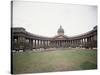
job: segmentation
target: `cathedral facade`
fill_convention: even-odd
[[[43,49],[52,48],[86,48],[90,49],[88,48],[94,49],[92,48],[97,48],[97,26],[96,26],[91,30],[88,32],[86,32],[83,34],[71,37],[69,37],[65,35],[64,34],[64,28],[63,30],[62,26],[60,26],[57,32],[58,34],[55,36],[51,38],[49,37],[40,36],[29,32],[27,31],[23,28],[19,27],[11,28],[11,48],[12,52],[14,50],[18,51],[21,50],[25,51],[28,50],[38,49],[43,48]]]

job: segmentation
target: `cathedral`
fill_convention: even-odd
[[[61,26],[58,28],[57,35],[53,37],[49,37],[41,36],[31,33],[25,30],[25,28],[19,27],[12,27],[11,30],[11,48],[12,52],[13,50],[17,51],[21,50],[25,51],[28,50],[39,49],[44,48],[42,49],[57,48],[86,48],[90,49],[88,48],[94,49],[92,48],[97,48],[97,26],[96,26],[91,30],[87,32],[86,32],[83,34],[71,37],[64,35],[64,30],[62,26]]]

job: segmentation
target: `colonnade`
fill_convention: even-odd
[[[84,37],[84,38],[70,39],[71,38],[64,40],[48,40],[36,39],[21,37],[22,36],[15,37],[13,41],[14,41],[13,44],[13,49],[18,50],[22,49],[23,50],[29,50],[36,49],[45,48],[43,49],[50,48],[71,48],[69,47],[74,48],[78,48],[76,47],[83,48],[97,48],[97,36],[93,35],[95,36]]]
[[[18,50],[28,50],[37,49],[44,48],[45,49],[50,47],[50,40],[46,40],[38,39],[27,38],[21,37],[20,36],[15,38],[14,38],[13,42],[14,40],[13,45],[13,49]]]
[[[94,36],[90,36],[88,37],[75,39],[61,40],[55,40],[51,41],[52,45],[51,43],[51,47],[56,47],[57,48],[62,47],[65,48],[63,47],[67,48],[71,47],[74,48],[78,47],[83,48],[97,48],[97,39],[96,38],[98,37]]]

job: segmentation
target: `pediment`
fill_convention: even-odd
[[[55,37],[58,38],[64,38],[64,36],[57,36],[59,37]]]
[[[67,38],[67,37],[63,35],[59,35],[53,38],[55,40],[66,40]]]

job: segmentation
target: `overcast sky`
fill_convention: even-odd
[[[32,33],[44,36],[48,36],[51,37],[57,35],[57,31],[61,24],[63,28],[65,33],[64,34],[68,36],[72,36],[84,33],[93,29],[93,27],[97,25],[97,7],[95,6],[84,5],[68,4],[52,3],[30,2],[26,1],[28,2],[23,1],[23,2],[18,1],[17,3],[17,1],[13,3],[13,27],[23,27],[28,31]]]

